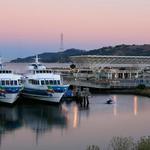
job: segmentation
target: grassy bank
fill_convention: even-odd
[[[106,148],[101,148],[101,146],[97,145],[92,145],[88,146],[86,150],[150,150],[150,136],[144,136],[142,137],[141,137],[137,140],[133,139],[135,138],[129,137],[113,137],[110,141],[108,145],[107,144]]]
[[[150,97],[150,88],[146,88],[144,89],[135,89],[135,90],[134,94],[144,96]]]

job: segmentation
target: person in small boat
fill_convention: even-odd
[[[114,101],[110,98],[109,98],[106,103],[108,104],[112,104],[113,102]]]

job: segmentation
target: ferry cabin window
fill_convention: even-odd
[[[53,80],[50,80],[50,84],[53,85]]]
[[[57,83],[56,79],[55,81],[54,79],[54,85],[58,84]]]
[[[35,80],[31,79],[29,81],[30,84],[39,85],[39,80]]]
[[[35,80],[35,84],[38,85],[39,85],[39,80]]]
[[[13,72],[10,70],[1,70],[0,73],[5,73],[8,74]]]
[[[39,85],[39,80],[33,80],[32,84]]]
[[[45,84],[44,80],[41,80],[41,85],[44,85]]]
[[[12,85],[17,85],[17,80],[13,80],[9,81],[9,84]]]
[[[42,80],[41,81],[41,85],[46,85],[44,84],[49,85],[49,84],[52,85],[60,85],[60,80],[44,80],[46,81]]]
[[[32,81],[34,80],[32,80],[27,81],[31,84],[32,84]]]
[[[21,85],[22,83],[22,81],[20,80],[18,80],[18,84]]]
[[[6,80],[6,85],[9,85],[9,80]]]
[[[10,83],[10,85],[13,85],[13,80],[11,80]]]
[[[49,83],[49,80],[45,80],[46,85],[50,84]]]
[[[49,70],[45,71],[48,73],[51,73],[51,71]]]
[[[17,80],[15,80],[14,83],[14,85],[17,85]]]
[[[57,80],[57,84],[60,85],[60,80]]]
[[[37,69],[38,66],[36,64],[32,64],[33,68],[36,69]]]
[[[2,80],[1,83],[3,85],[5,85],[5,80]]]

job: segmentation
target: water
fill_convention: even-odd
[[[14,106],[8,106],[0,105],[0,150],[24,150],[28,149],[33,150],[75,150],[85,150],[89,144],[90,145],[95,144],[104,148],[109,142],[113,136],[121,136],[126,137],[131,136],[138,139],[142,136],[149,136],[150,134],[149,123],[150,125],[150,98],[132,95],[93,95],[90,99],[90,103],[89,108],[80,108],[80,106],[74,102],[68,104],[64,103],[61,105],[56,105],[36,103],[32,103],[28,100],[24,99],[24,103],[18,101]],[[117,102],[111,105],[105,104],[105,102],[110,96]]]

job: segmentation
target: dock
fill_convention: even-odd
[[[89,97],[91,94],[89,90],[89,88],[85,88],[84,86],[84,88],[80,86],[76,87],[78,86],[70,86],[68,90],[64,96],[63,95],[62,101],[71,102],[71,101],[75,101],[79,104],[81,108],[88,108],[89,106]]]

